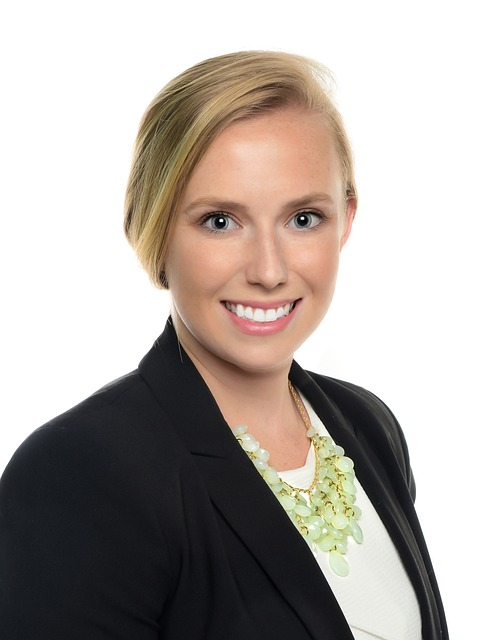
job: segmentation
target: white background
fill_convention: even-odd
[[[122,201],[134,136],[145,106],[169,78],[201,59],[234,50],[264,48],[292,51],[319,59],[333,69],[338,83],[338,101],[355,148],[360,205],[352,237],[344,250],[336,300],[322,328],[297,356],[302,365],[356,382],[373,390],[391,406],[406,432],[418,487],[417,504],[443,594],[453,639],[497,638],[500,600],[492,581],[502,572],[501,513],[501,308],[502,124],[502,36],[496,1],[451,2],[275,0],[192,2],[93,0],[66,2],[17,1],[3,4],[0,15],[1,103],[1,334],[0,470],[26,434],[109,380],[132,369],[162,329],[169,309],[168,295],[152,288],[122,235]]]

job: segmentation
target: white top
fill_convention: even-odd
[[[315,556],[346,618],[356,640],[421,640],[421,621],[419,608],[415,593],[397,552],[378,514],[357,479],[356,504],[363,510],[359,522],[363,532],[363,544],[357,544],[352,537],[348,537],[348,550],[345,555],[350,567],[348,577],[339,577],[329,567],[329,553],[317,549]],[[279,472],[280,476],[289,484],[303,488],[309,487],[313,478],[315,467],[314,449],[312,444],[305,465],[298,469]],[[320,435],[329,436],[328,432],[308,402],[302,397],[312,424]]]

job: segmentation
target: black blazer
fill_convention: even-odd
[[[22,444],[7,467],[0,485],[0,639],[5,640],[177,640],[185,637],[191,640],[349,640],[353,637],[338,604],[309,549],[232,434],[202,378],[180,346],[169,321],[164,332],[135,371],[105,387],[80,404],[37,430]],[[290,379],[305,395],[332,434],[354,460],[359,479],[393,539],[415,589],[421,609],[424,640],[448,638],[443,611],[432,567],[413,505],[414,485],[403,435],[393,415],[374,395],[353,385],[305,372],[294,362]]]

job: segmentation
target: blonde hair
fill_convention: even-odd
[[[194,169],[214,139],[232,123],[283,107],[295,106],[324,116],[333,132],[341,164],[342,177],[347,198],[356,200],[357,196],[351,147],[340,115],[331,98],[332,76],[326,68],[313,60],[293,54],[265,51],[247,51],[228,54],[203,61],[186,70],[167,84],[154,99],[147,109],[141,122],[134,150],[131,170],[126,190],[124,227],[127,238],[154,284],[161,288],[168,288],[164,273],[164,265],[181,198]]]

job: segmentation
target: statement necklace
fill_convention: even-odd
[[[319,549],[328,553],[330,567],[339,576],[347,576],[349,572],[349,564],[344,556],[348,547],[348,537],[352,537],[358,544],[363,541],[362,531],[357,521],[361,515],[361,509],[355,504],[356,488],[354,482],[355,477],[353,461],[345,455],[344,449],[335,443],[330,437],[320,436],[311,423],[297,392],[289,380],[289,388],[307,430],[307,435],[312,442],[315,458],[315,473],[311,485],[306,489],[295,487],[281,479],[276,469],[268,464],[270,455],[247,430],[247,425],[241,424],[232,430],[236,438],[281,504],[290,518],[306,541],[315,555]]]

